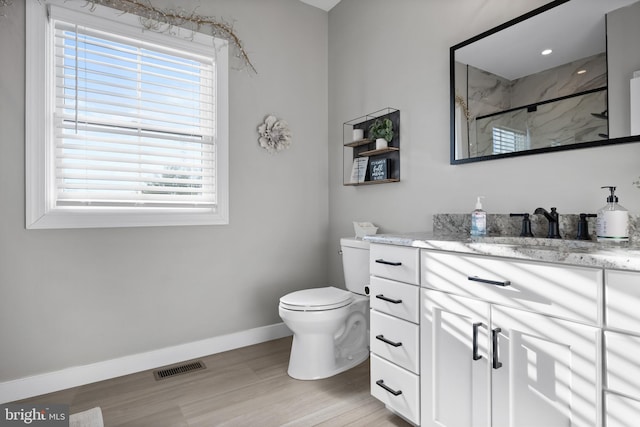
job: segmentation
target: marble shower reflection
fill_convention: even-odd
[[[583,142],[600,140],[608,138],[606,55],[602,53],[512,81],[466,64],[456,63],[456,81],[467,82],[467,87],[458,93],[465,93],[469,114],[466,126],[462,123],[459,128],[466,129],[461,142],[468,157],[486,156],[498,153],[559,146]]]

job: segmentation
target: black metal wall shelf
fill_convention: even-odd
[[[388,107],[343,123],[343,185],[348,186],[366,185],[387,183],[400,181],[400,110]],[[393,139],[387,142],[387,146],[383,148],[376,148],[376,142],[374,138],[370,138],[369,131],[370,126],[378,119],[388,119],[393,123]],[[363,137],[353,141],[354,134],[353,130],[362,129]],[[366,171],[363,169],[359,177],[354,171],[360,164],[361,168],[366,162]]]

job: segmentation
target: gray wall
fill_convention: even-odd
[[[542,0],[530,1],[496,0],[396,0],[344,0],[329,13],[329,164],[331,241],[352,233],[350,220],[369,220],[382,228],[378,232],[404,232],[431,229],[433,213],[471,213],[477,195],[485,195],[484,206],[489,213],[532,212],[535,208],[557,206],[560,213],[594,212],[605,204],[606,193],[599,188],[604,185],[617,185],[621,205],[635,212],[640,211],[640,191],[631,184],[640,174],[640,143],[585,149],[453,166],[449,164],[449,47],[547,2]],[[349,119],[386,106],[401,109],[401,183],[343,188],[341,181],[341,123]],[[330,251],[332,280],[340,279],[340,259]]]
[[[281,322],[277,312],[278,298],[289,291],[325,284],[328,240],[327,78],[327,13],[294,0],[190,0],[179,3],[186,10],[197,7],[198,13],[232,21],[259,73],[230,72],[230,226],[55,230],[24,230],[24,0],[15,0],[0,19],[0,234],[0,382],[152,350]],[[273,156],[258,146],[256,128],[270,112],[288,121],[294,136],[291,148]],[[158,6],[177,2],[153,0]]]

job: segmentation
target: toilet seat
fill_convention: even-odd
[[[296,311],[322,311],[340,308],[348,305],[353,301],[353,297],[352,293],[344,290],[333,287],[324,287],[322,288],[315,288],[292,292],[280,298],[280,306],[285,309]]]

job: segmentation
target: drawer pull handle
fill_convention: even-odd
[[[399,304],[403,302],[402,301],[401,299],[393,299],[386,297],[382,294],[379,294],[375,296],[378,299],[384,300],[384,301],[395,304]]]
[[[394,342],[387,339],[382,335],[377,335],[376,338],[377,339],[381,341],[394,347],[398,347],[402,346],[402,343],[400,342]]]
[[[385,385],[383,379],[376,381],[376,384],[395,396],[398,396],[402,394],[402,390],[397,390],[397,391],[392,389],[386,385]]]
[[[478,328],[482,325],[481,321],[473,324],[472,343],[473,341],[472,350],[472,357],[474,361],[482,359],[482,356],[478,354]]]
[[[498,369],[502,367],[502,363],[500,361],[499,363],[498,352],[498,341],[499,333],[501,332],[501,328],[496,328],[492,330],[492,338],[493,356],[492,365],[493,369]]]
[[[377,263],[393,266],[400,266],[403,264],[400,262],[387,261],[383,259],[378,259],[374,261]]]
[[[505,287],[511,285],[510,281],[497,281],[485,279],[480,278],[476,276],[469,276],[468,279],[469,281],[473,281],[499,286]]]

